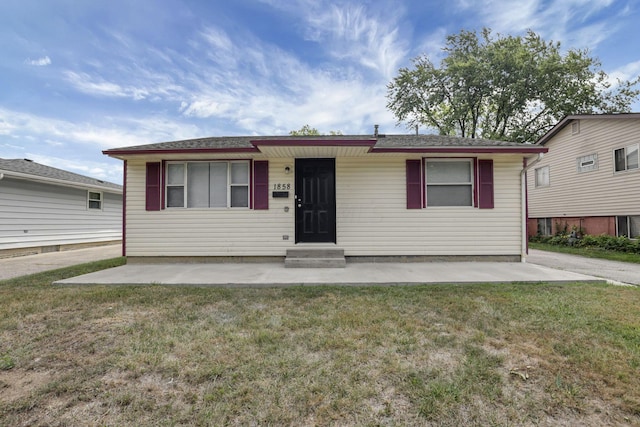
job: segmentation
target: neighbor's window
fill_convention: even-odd
[[[537,221],[537,233],[540,235],[547,236],[552,235],[552,225],[551,218],[538,218]]]
[[[586,156],[578,157],[577,160],[577,172],[586,172],[598,169],[598,163],[597,154],[594,153]]]
[[[580,121],[577,120],[572,122],[571,131],[572,129],[572,134],[575,135],[580,133]]]
[[[639,165],[639,144],[634,144],[626,147],[614,150],[614,154],[615,172],[624,171],[635,169],[638,169]]]
[[[616,222],[617,228],[616,235],[620,237],[621,236],[625,236],[631,238],[636,238],[640,237],[640,216],[616,216]]]
[[[427,206],[473,206],[473,170],[472,161],[468,159],[457,159],[453,160],[426,160],[426,178]]]
[[[88,207],[89,209],[100,210],[102,209],[102,193],[100,192],[95,192],[89,191],[88,194]]]
[[[550,173],[549,166],[539,168],[535,169],[535,186],[538,187],[542,187],[549,186],[550,184]]]
[[[166,201],[167,207],[208,208],[213,207],[249,207],[249,163],[245,161],[239,162],[200,162],[168,163],[167,168]]]

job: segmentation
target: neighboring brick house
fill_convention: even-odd
[[[547,149],[536,145],[432,135],[357,135],[349,136],[215,137],[110,149],[104,154],[124,160],[125,181],[125,220],[124,251],[128,257],[173,259],[181,257],[210,259],[228,257],[284,258],[290,250],[306,248],[343,251],[346,258],[375,259],[386,257],[432,257],[452,259],[466,258],[517,261],[523,259],[526,249],[526,208],[523,164]]]
[[[529,235],[541,234],[546,235],[553,234],[560,230],[581,230],[586,234],[596,235],[603,234],[625,236],[636,238],[640,237],[640,113],[580,115],[567,116],[536,143],[550,149],[528,174]]]
[[[62,250],[120,241],[122,237],[122,186],[37,163],[27,159],[0,159],[0,257],[4,257]]]

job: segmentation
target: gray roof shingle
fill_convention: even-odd
[[[292,140],[298,141],[302,140],[307,141],[319,140],[324,141],[355,141],[360,140],[365,141],[378,140],[373,148],[410,148],[445,147],[523,147],[532,145],[512,142],[483,139],[464,138],[451,136],[431,135],[380,135],[376,137],[372,135],[351,135],[293,136],[247,136],[213,137],[156,143],[118,148],[103,151],[105,154],[141,151],[150,151],[204,149],[254,149],[252,142],[275,140],[281,141]]]
[[[14,172],[33,176],[54,179],[68,182],[71,184],[80,184],[98,187],[113,188],[111,189],[122,191],[123,187],[117,184],[92,178],[52,167],[37,163],[27,159],[4,159],[0,158],[0,171]]]

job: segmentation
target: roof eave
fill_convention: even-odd
[[[529,154],[544,153],[548,152],[548,148],[539,146],[515,147],[498,147],[494,146],[486,147],[471,146],[461,147],[452,147],[448,146],[446,147],[375,147],[370,151],[373,153],[454,153],[462,153],[479,154],[483,153],[498,154],[514,154],[518,153]]]
[[[102,153],[111,157],[123,159],[129,156],[156,154],[170,154],[199,153],[205,154],[208,153],[257,153],[260,151],[255,147],[237,147],[235,148],[199,148],[153,149],[134,149],[130,150],[124,149],[103,150]]]
[[[124,193],[122,188],[115,188],[94,184],[88,184],[47,177],[18,172],[7,170],[0,170],[0,175],[12,178],[58,185],[66,187],[84,189],[94,189],[106,192],[120,194]]]

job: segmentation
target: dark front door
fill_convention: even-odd
[[[335,159],[296,159],[295,164],[296,242],[336,242],[336,213],[335,190]]]

